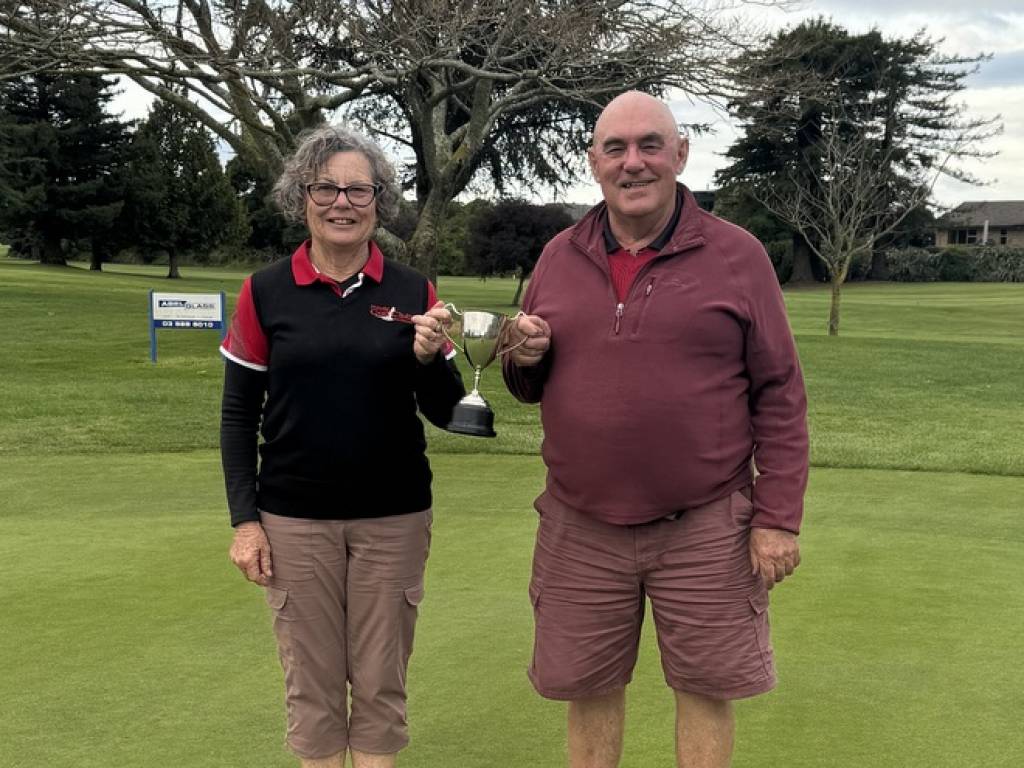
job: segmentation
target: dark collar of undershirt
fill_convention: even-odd
[[[681,191],[677,188],[675,207],[673,214],[669,222],[656,239],[644,248],[660,251],[669,241],[678,224],[683,205],[683,196]],[[606,209],[603,216],[603,234],[606,253],[610,254],[618,250],[622,247],[611,231],[608,214]]]

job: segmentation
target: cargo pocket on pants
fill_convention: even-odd
[[[294,619],[288,615],[287,607],[289,594],[287,589],[271,586],[266,586],[265,591],[266,601],[273,614],[273,629],[277,643],[279,656],[287,678],[289,664],[293,655],[293,649],[291,629]]]
[[[269,586],[265,588],[267,605],[276,613],[284,609],[288,596],[287,590]]]
[[[424,597],[424,586],[422,580],[417,583],[403,589],[403,597],[400,607],[397,626],[402,663],[401,668],[402,687],[404,692],[405,678],[407,666],[413,650],[416,623],[418,618],[418,608]]]

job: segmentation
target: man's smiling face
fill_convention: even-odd
[[[663,103],[645,94],[632,92],[625,94],[612,101],[598,119],[588,157],[591,170],[599,184],[610,212],[617,219],[658,217],[668,208],[674,208],[676,178],[686,164],[687,142],[679,136],[677,127],[671,113]]]

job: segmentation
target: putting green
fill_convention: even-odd
[[[0,766],[229,765],[291,766],[281,747],[280,675],[261,593],[243,581],[225,558],[229,537],[215,452],[187,454],[5,457],[1,485],[0,550],[5,596],[0,648],[6,671],[0,679]],[[740,704],[736,768],[781,763],[792,766],[1020,766],[1024,750],[1016,734],[1024,672],[1015,661],[1024,627],[1022,539],[1018,501],[1024,493],[1024,478],[864,470],[813,470],[801,571],[773,594],[773,622],[781,685],[774,693]],[[531,626],[526,590],[535,517],[529,504],[544,480],[538,457],[437,454],[434,542],[411,676],[412,745],[401,760],[407,768],[557,766],[562,752],[563,706],[536,698],[523,673],[530,654]],[[668,764],[671,747],[671,699],[661,680],[653,638],[647,633],[631,694],[624,768]]]

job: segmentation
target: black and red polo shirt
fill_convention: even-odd
[[[258,509],[286,516],[322,519],[375,517],[420,511],[431,506],[430,472],[422,423],[417,411],[442,428],[465,391],[449,349],[428,365],[420,364],[413,353],[413,325],[395,320],[424,312],[437,302],[433,284],[412,268],[386,259],[372,242],[364,269],[341,284],[317,270],[310,260],[307,241],[290,258],[262,268],[244,281],[222,352],[227,360],[221,430],[222,455],[232,524],[259,519]]]

